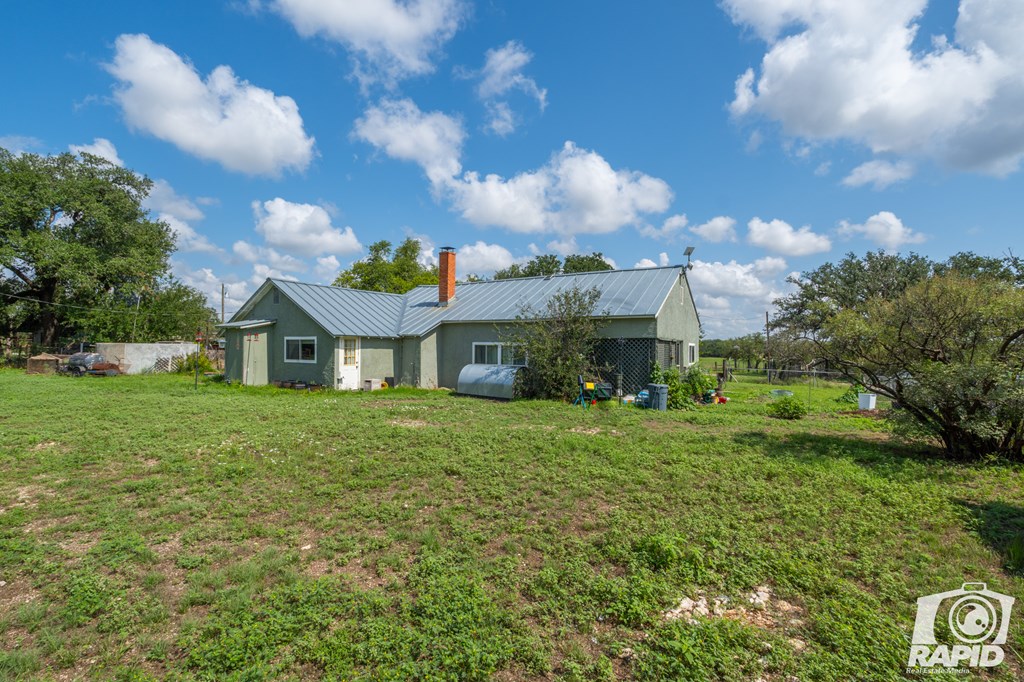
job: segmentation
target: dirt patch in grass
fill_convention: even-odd
[[[413,419],[406,419],[403,418],[399,419],[394,419],[390,421],[391,426],[395,426],[411,428],[419,428],[435,426],[435,425],[423,420]]]
[[[663,613],[663,619],[669,622],[677,620],[693,623],[702,618],[707,619],[723,618],[740,622],[759,629],[785,632],[791,647],[799,654],[808,645],[798,632],[805,624],[806,611],[803,607],[777,597],[770,586],[759,586],[735,601],[724,596],[712,597],[701,591],[697,593],[696,598],[684,597],[677,606]]]
[[[76,533],[65,539],[59,542],[59,546],[66,552],[76,558],[83,556],[93,547],[98,543],[102,534],[98,530],[85,533]]]

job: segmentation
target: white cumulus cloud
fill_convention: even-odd
[[[457,252],[458,269],[462,272],[484,276],[492,274],[498,270],[505,269],[517,261],[508,249],[498,244],[489,244],[479,239],[476,243],[460,246]]]
[[[341,269],[341,264],[335,255],[331,255],[317,258],[314,273],[318,282],[328,284],[333,282]]]
[[[461,0],[275,0],[271,6],[292,24],[301,36],[308,37],[318,35],[343,45],[352,56],[356,77],[365,85],[378,81],[393,87],[398,79],[432,73],[435,67],[433,61],[438,51],[456,32],[466,13],[466,7]]]
[[[171,259],[170,264],[173,275],[184,284],[195,288],[202,292],[206,297],[208,304],[216,310],[219,316],[221,309],[221,286],[224,285],[226,318],[230,318],[232,314],[240,308],[252,293],[251,283],[233,274],[219,275],[210,268],[193,269],[181,260]]]
[[[795,257],[827,252],[831,249],[831,242],[828,237],[813,232],[809,226],[802,226],[797,230],[784,221],[777,219],[766,222],[755,216],[748,224],[747,242],[772,252]]]
[[[325,254],[351,254],[359,251],[363,248],[350,226],[340,230],[332,225],[330,216],[324,208],[316,205],[290,202],[279,197],[265,202],[253,201],[252,208],[256,222],[255,229],[271,247],[277,247],[288,253],[309,257]]]
[[[204,214],[193,201],[177,193],[167,181],[159,179],[154,182],[149,194],[143,202],[143,207],[156,214],[157,219],[164,221],[169,225],[174,235],[177,250],[184,252],[193,252],[217,254],[221,253],[221,249],[209,241],[207,237],[198,232],[192,223],[203,220]]]
[[[278,253],[274,248],[253,245],[243,240],[239,240],[234,243],[232,250],[236,256],[247,262],[254,263],[263,263],[279,271],[298,272],[303,272],[308,269],[307,264],[303,261],[290,255]]]
[[[644,258],[634,264],[633,268],[642,268],[665,267],[670,264],[670,258],[666,252],[661,252],[657,264],[652,259]]]
[[[913,165],[905,161],[893,162],[882,160],[872,160],[856,167],[842,180],[842,184],[849,187],[859,187],[870,183],[877,190],[883,189],[893,184],[904,181],[912,177],[914,173]]]
[[[541,167],[506,178],[495,174],[481,176],[476,172],[462,172],[461,154],[465,133],[459,120],[440,112],[424,113],[411,99],[385,100],[369,108],[356,123],[351,136],[369,143],[389,157],[418,164],[428,177],[436,196],[446,198],[465,220],[479,226],[496,226],[523,233],[556,233],[562,235],[610,233],[628,225],[640,225],[645,215],[665,213],[673,198],[671,189],[665,181],[637,171],[613,168],[599,153],[578,147],[570,140]]]
[[[547,105],[547,90],[538,86],[534,79],[524,74],[524,70],[534,56],[518,41],[509,41],[500,47],[487,50],[484,65],[480,71],[466,74],[480,78],[476,93],[487,106],[489,114],[488,129],[503,137],[514,131],[517,123],[517,118],[505,98],[513,90],[519,91],[536,100],[542,112]]]
[[[690,231],[709,242],[717,243],[725,241],[735,242],[737,238],[735,228],[736,220],[727,216],[717,216],[700,225],[690,227]]]
[[[898,251],[903,245],[924,243],[926,236],[907,227],[893,212],[883,211],[869,217],[863,224],[852,224],[847,221],[841,221],[838,231],[840,235],[848,237],[859,236],[869,240],[891,252]]]
[[[774,301],[794,288],[781,277],[785,269],[785,262],[778,258],[768,257],[749,263],[741,263],[734,260],[727,262],[711,262],[694,260],[692,269],[686,274],[701,316],[701,321],[707,335],[712,338],[726,338],[747,333],[763,328],[764,312],[772,310]]]
[[[461,122],[441,112],[424,112],[410,99],[385,99],[370,108],[355,123],[352,137],[366,142],[381,150],[388,156],[395,159],[414,162],[421,166],[436,189],[461,171],[460,155],[465,135]]]
[[[644,215],[665,212],[674,198],[670,187],[662,180],[640,172],[614,168],[598,153],[580,148],[571,142],[567,142],[542,168],[521,173],[507,179],[492,173],[481,179],[477,173],[470,172],[450,183],[449,188],[455,207],[466,220],[479,226],[490,225],[503,227],[516,232],[552,232],[564,235],[610,233],[628,225],[640,225]]]
[[[146,35],[123,34],[116,39],[114,60],[105,67],[119,82],[115,90],[115,97],[129,125],[173,144],[183,151],[201,158],[218,162],[227,169],[253,175],[279,176],[283,170],[302,170],[308,166],[314,154],[314,139],[306,134],[296,101],[239,79],[229,66],[218,66],[204,80],[194,67],[166,46],[154,42]]]
[[[1024,154],[1024,45],[1024,17],[1019,0],[960,0],[952,35],[931,36],[931,47],[919,48],[920,19],[930,4],[925,0],[861,0],[853,3],[834,0],[723,0],[722,4],[735,23],[752,29],[768,45],[760,64],[737,77],[731,111],[735,116],[760,115],[779,122],[786,134],[812,140],[844,139],[864,144],[873,151],[934,158],[951,167],[1005,175],[1017,169]]]
[[[94,138],[93,143],[84,145],[69,145],[69,150],[74,154],[88,153],[105,159],[117,166],[122,166],[124,165],[117,152],[115,145],[109,140],[105,138]]]
[[[651,225],[644,225],[639,228],[640,235],[650,238],[670,241],[674,239],[678,234],[688,223],[688,218],[684,213],[670,216],[664,220],[660,227],[655,227]]]

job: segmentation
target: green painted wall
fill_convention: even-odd
[[[278,297],[278,302],[274,302],[274,290],[272,286],[253,307],[248,316],[252,319],[267,319],[276,320],[276,324],[271,328],[269,375],[269,380],[296,380],[308,382],[325,383],[334,381],[329,369],[326,377],[324,369],[333,363],[336,340],[324,330],[282,293]],[[313,337],[317,338],[316,363],[284,362],[284,337]]]
[[[243,359],[242,342],[244,338],[244,333],[240,330],[234,329],[224,330],[223,335],[225,339],[225,378],[234,383],[240,383],[242,376],[242,363]]]
[[[400,369],[396,377],[401,385],[420,386],[420,339],[416,337],[408,337],[401,340]]]
[[[681,277],[673,287],[663,306],[657,319],[657,339],[682,342],[684,364],[688,364],[687,347],[689,343],[694,343],[696,347],[696,360],[699,361],[699,350],[700,328],[698,316],[685,277]]]
[[[441,361],[440,357],[439,332],[435,330],[422,337],[419,343],[419,351],[418,386],[425,388],[434,388],[448,385],[439,382],[439,377],[438,373]]]
[[[402,365],[402,344],[400,340],[369,338],[360,338],[360,381],[368,379],[377,379],[382,380],[386,377],[400,377]]]

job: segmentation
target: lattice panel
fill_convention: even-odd
[[[625,338],[627,339],[600,339],[596,345],[594,356],[595,363],[604,369],[601,377],[616,386],[617,374],[622,373],[622,390],[624,394],[634,394],[645,387],[649,382],[652,364],[655,358],[656,344],[654,339]]]

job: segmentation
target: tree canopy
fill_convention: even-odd
[[[89,328],[84,310],[97,308],[122,309],[131,304],[139,311],[167,285],[168,259],[175,246],[169,225],[151,218],[142,204],[152,185],[149,179],[90,154],[45,156],[30,154],[14,155],[0,148],[0,290],[5,322],[11,328],[36,330],[44,346],[55,346],[62,335],[80,335]],[[178,297],[184,292],[178,284],[165,295]],[[168,335],[183,336],[167,328]]]
[[[421,247],[419,241],[411,237],[406,239],[392,251],[392,244],[386,240],[377,241],[370,246],[368,256],[352,264],[351,267],[340,273],[332,284],[350,288],[402,294],[417,286],[425,284],[438,284],[439,278],[437,266],[425,266],[419,260]]]
[[[602,253],[595,252],[588,255],[580,254],[573,254],[565,257],[564,262],[555,254],[547,254],[539,255],[524,264],[514,264],[502,270],[496,271],[493,278],[497,280],[504,279],[552,275],[566,273],[575,273],[612,270],[612,266],[605,260]]]
[[[949,454],[963,458],[995,454],[1024,460],[1024,279],[1020,260],[1016,257],[992,258],[963,252],[938,263],[913,254],[902,256],[878,252],[859,258],[851,254],[838,264],[826,264],[796,280],[798,291],[778,301],[779,312],[771,325],[779,332],[812,344],[818,356],[870,391],[892,398],[900,407],[891,413],[902,433],[937,439]]]

